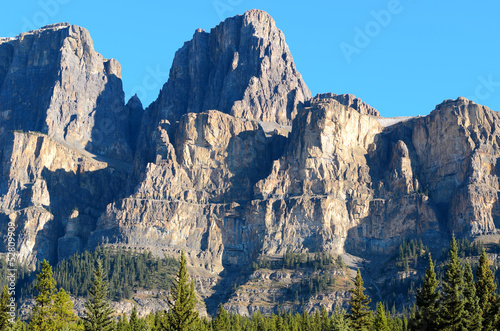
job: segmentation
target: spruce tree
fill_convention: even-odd
[[[219,306],[217,316],[213,321],[213,329],[222,331],[231,330],[230,317],[229,315],[222,305],[223,304],[219,304]]]
[[[463,269],[460,261],[458,257],[458,249],[454,235],[450,247],[449,260],[445,267],[445,276],[442,283],[443,289],[441,298],[440,325],[443,329],[455,331],[465,328],[464,304],[463,287]]]
[[[196,297],[194,287],[194,282],[188,283],[189,279],[187,268],[187,263],[184,252],[182,251],[179,263],[179,269],[168,299],[168,304],[169,310],[167,315],[168,317],[168,325],[165,323],[161,323],[164,330],[187,331],[196,330],[198,322],[198,313],[195,309],[196,301]]]
[[[351,321],[351,326],[356,330],[368,330],[371,324],[371,316],[372,314],[368,306],[371,300],[370,301],[369,297],[364,293],[363,280],[360,272],[358,268],[357,275],[355,280],[354,287],[350,291],[352,295],[350,302],[350,310],[349,317]]]
[[[416,300],[416,310],[415,317],[412,322],[413,328],[417,330],[430,330],[428,331],[438,330],[438,322],[439,296],[439,292],[437,292],[438,281],[437,280],[431,255],[429,253],[429,265],[426,271],[421,289],[417,289]]]
[[[131,331],[139,331],[139,323],[137,313],[137,309],[135,304],[132,310],[129,322],[130,328]]]
[[[373,329],[375,331],[389,331],[388,323],[383,304],[379,301],[377,304],[377,310],[374,322]]]
[[[0,299],[0,330],[7,330],[10,325],[11,325],[10,321],[9,308],[10,298],[9,291],[7,286],[6,285],[3,289]]]
[[[70,294],[63,289],[61,289],[55,294],[54,304],[52,309],[52,313],[54,320],[55,330],[79,330],[81,329],[78,323],[78,317],[74,313],[73,308],[74,306],[70,299]]]
[[[54,321],[52,314],[53,303],[55,299],[56,291],[56,282],[53,277],[52,268],[47,260],[43,260],[41,263],[41,270],[39,274],[37,274],[37,284],[35,287],[39,294],[35,297],[35,307],[33,308],[31,321],[29,326],[31,331],[42,331],[55,330]]]
[[[495,325],[495,321],[498,311],[496,304],[497,299],[495,294],[496,286],[493,273],[489,266],[489,262],[485,251],[483,247],[476,273],[477,283],[476,290],[482,317],[483,319],[482,324],[482,330],[485,331],[496,330]]]
[[[88,298],[85,304],[85,316],[83,317],[85,329],[85,331],[109,331],[114,329],[115,324],[112,316],[113,312],[109,302],[107,300],[107,284],[104,277],[104,273],[101,260],[99,259],[96,267],[94,270],[94,274],[93,283],[88,292]]]
[[[476,285],[474,281],[472,269],[468,262],[465,267],[464,278],[465,285],[464,288],[464,295],[466,307],[465,311],[466,329],[469,330],[482,330],[482,319],[481,312],[479,304],[479,299],[476,293]]]
[[[48,331],[65,329],[66,330],[78,330],[77,318],[73,311],[73,305],[70,299],[69,293],[63,290],[57,291],[56,286],[56,282],[53,276],[52,268],[46,260],[41,261],[41,270],[37,277],[37,284],[35,287],[39,294],[35,297],[35,307],[33,308],[31,321],[29,327],[31,331]]]

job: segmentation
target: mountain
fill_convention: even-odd
[[[16,222],[16,242],[21,261],[31,263],[46,258],[53,262],[100,245],[116,248],[151,250],[155,255],[176,255],[185,250],[198,291],[210,313],[222,302],[230,310],[248,314],[256,310],[271,311],[299,291],[301,282],[327,274],[322,271],[266,271],[252,266],[280,261],[287,254],[329,254],[343,257],[348,264],[369,270],[371,288],[381,296],[389,274],[381,266],[392,258],[404,240],[419,239],[433,252],[440,252],[453,233],[460,238],[496,238],[500,224],[498,159],[500,155],[499,114],[464,98],[443,101],[427,117],[382,118],[377,110],[352,95],[327,93],[312,97],[294,62],[283,35],[269,15],[257,9],[226,20],[208,32],[199,30],[176,52],[169,77],[155,102],[144,110],[136,95],[125,104],[118,61],[104,59],[95,50],[86,29],[67,24],[52,25],[11,38],[0,39],[0,193],[0,230],[6,235],[9,221]],[[323,303],[330,309],[349,300],[346,286],[306,297],[308,309]],[[328,276],[348,280],[351,274],[344,268]],[[7,252],[7,241],[0,249]]]

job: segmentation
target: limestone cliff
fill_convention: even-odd
[[[47,258],[53,261],[70,255],[84,248],[90,231],[94,230],[96,219],[107,204],[115,199],[121,193],[127,174],[137,133],[137,114],[141,116],[142,106],[125,106],[121,80],[121,68],[117,60],[106,60],[93,49],[93,43],[86,29],[62,23],[44,27],[39,30],[23,33],[16,38],[0,39],[0,156],[2,160],[0,178],[0,213],[2,232],[9,219],[15,220],[21,261],[33,262],[37,259]]]

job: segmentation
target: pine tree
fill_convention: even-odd
[[[454,235],[450,247],[449,260],[445,268],[445,276],[442,284],[443,288],[441,300],[440,322],[440,326],[445,329],[454,331],[461,330],[465,327],[464,311],[463,280],[463,269],[460,261],[458,257],[458,250],[456,241]]]
[[[496,294],[495,296],[496,285],[493,273],[489,266],[489,262],[485,251],[483,247],[476,273],[477,283],[476,289],[483,320],[482,330],[485,331],[496,330],[495,325],[495,321],[497,313],[496,304]]]
[[[388,323],[383,304],[379,301],[377,304],[377,310],[374,322],[373,329],[375,331],[389,331]]]
[[[179,269],[175,280],[174,281],[174,285],[171,289],[171,293],[168,302],[169,309],[168,314],[168,325],[161,323],[164,330],[186,331],[195,330],[198,323],[198,313],[195,309],[196,301],[196,297],[194,287],[194,282],[188,283],[187,263],[184,252],[182,251],[179,263]]]
[[[3,289],[0,299],[0,330],[7,330],[7,328],[11,325],[10,321],[9,308],[10,298],[9,291],[7,286],[6,285]]]
[[[130,331],[130,329],[128,321],[125,314],[121,315],[123,316],[119,316],[116,328],[116,331]]]
[[[364,294],[363,280],[360,272],[358,268],[357,275],[355,280],[354,287],[350,291],[352,295],[350,303],[350,309],[349,318],[350,318],[352,327],[357,330],[366,330],[370,327],[371,323],[371,312],[368,306],[371,301],[368,296]]]
[[[107,299],[107,284],[104,278],[104,273],[101,260],[97,260],[97,266],[94,270],[94,276],[93,283],[88,292],[89,297],[85,304],[85,316],[83,317],[85,329],[87,331],[109,331],[114,329],[115,324],[112,316],[113,312]]]
[[[29,327],[31,331],[48,331],[65,329],[68,330],[78,330],[77,318],[73,311],[73,305],[70,299],[69,293],[63,290],[57,291],[56,286],[56,282],[53,276],[52,268],[46,260],[41,261],[41,270],[37,277],[37,284],[35,287],[39,294],[35,298],[35,306],[33,309],[31,321]]]
[[[413,328],[417,330],[430,330],[428,331],[438,330],[439,292],[436,291],[438,284],[431,255],[429,253],[429,265],[426,271],[422,288],[417,290],[416,299],[416,313],[412,323]]]
[[[54,319],[55,330],[79,330],[81,329],[78,323],[78,317],[74,314],[73,309],[74,306],[70,299],[70,294],[63,289],[60,289],[55,296],[52,312]]]
[[[139,331],[139,323],[137,313],[137,309],[135,304],[132,310],[129,322],[130,328],[131,331]]]
[[[41,270],[39,274],[37,274],[37,284],[34,288],[39,292],[35,299],[35,306],[33,309],[30,325],[30,330],[37,331],[44,331],[55,330],[54,321],[52,314],[53,303],[55,299],[56,291],[56,282],[53,277],[52,268],[46,259],[41,262]]]
[[[222,304],[220,304],[218,310],[217,316],[213,321],[213,329],[222,331],[231,330],[230,318],[228,312],[223,308]]]
[[[471,267],[469,263],[467,263],[465,268],[464,279],[465,284],[464,289],[464,296],[466,303],[465,317],[466,325],[467,330],[482,330],[482,319],[481,312],[479,304],[479,299],[476,294],[476,286],[474,281],[473,274]]]

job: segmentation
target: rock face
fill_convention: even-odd
[[[208,33],[197,29],[191,41],[185,43],[175,56],[168,80],[153,107],[159,116],[173,123],[186,113],[192,112],[197,113],[212,109],[216,109],[234,116],[257,120],[283,123],[290,123],[297,111],[297,106],[312,97],[310,92],[296,68],[292,56],[284,39],[283,33],[277,28],[273,19],[265,12],[258,10],[251,10],[242,15],[227,19]]]
[[[125,106],[121,80],[121,68],[117,60],[106,60],[93,50],[93,43],[87,30],[64,23],[44,27],[38,30],[20,34],[18,38],[0,39],[0,141],[1,145],[0,212],[3,232],[8,220],[15,220],[18,231],[21,261],[32,261],[43,258],[53,260],[64,257],[84,248],[89,233],[95,226],[96,219],[108,203],[114,200],[121,192],[132,157],[132,149],[137,132],[137,115],[128,116],[139,112],[137,105]],[[76,215],[71,209],[79,209]]]
[[[259,258],[280,259],[285,252],[390,256],[404,239],[419,238],[432,248],[439,249],[453,231],[459,238],[498,233],[500,225],[498,160],[500,156],[499,114],[463,98],[443,102],[428,116],[400,121],[380,118],[378,111],[351,95],[322,94],[313,98],[296,68],[282,33],[269,15],[256,9],[226,20],[207,33],[200,30],[176,53],[169,78],[156,101],[145,110],[136,95],[125,104],[118,63],[95,53],[87,30],[67,24],[53,25],[12,38],[0,40],[0,231],[7,234],[7,223],[13,219],[17,228],[17,247],[22,261],[33,262],[46,257],[54,261],[100,244],[149,249],[157,254],[186,252],[197,280],[197,290],[211,304],[226,301],[232,311],[251,313],[259,304],[247,304],[247,295],[241,292],[230,298],[216,296],[230,288],[231,273],[238,274],[246,292],[253,291],[253,283],[242,274]],[[348,300],[345,289],[327,298],[332,305]],[[272,276],[292,282],[286,271]],[[262,298],[273,294],[269,289],[259,292]]]
[[[57,140],[65,142],[77,148],[112,157],[127,160],[131,158],[131,150],[127,142],[128,114],[124,105],[124,95],[121,82],[121,66],[115,59],[104,60],[102,56],[94,51],[93,43],[87,30],[67,24],[55,24],[32,32],[20,34],[16,39],[0,43],[1,64],[0,79],[2,86],[0,93],[0,109],[2,116],[2,128],[12,130],[37,131],[42,132]]]
[[[380,113],[374,108],[364,102],[360,99],[351,94],[342,94],[340,95],[332,93],[325,93],[316,95],[313,100],[318,101],[324,99],[333,99],[344,105],[356,110],[361,114],[371,115],[376,116],[380,116]]]

